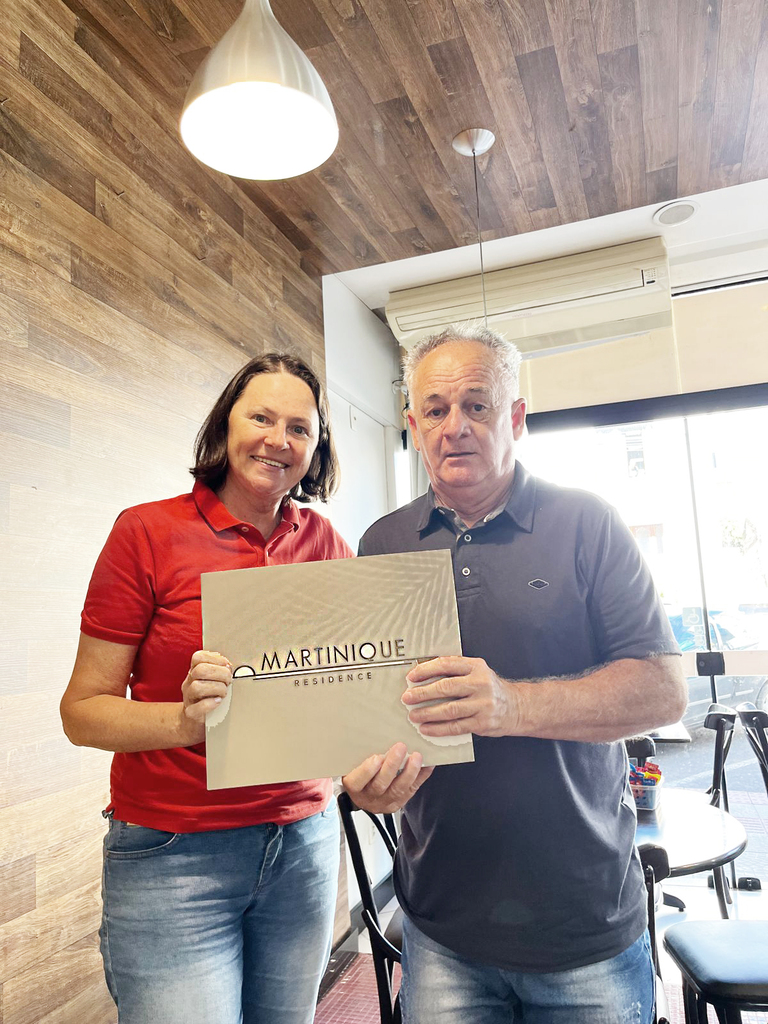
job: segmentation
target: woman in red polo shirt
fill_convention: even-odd
[[[250,361],[228,384],[196,438],[193,493],[128,509],[119,516],[96,565],[82,615],[81,638],[72,678],[62,701],[63,726],[73,743],[114,751],[105,853],[101,942],[107,980],[123,1024],[310,1024],[319,982],[329,954],[338,868],[338,823],[329,779],[211,791],[206,789],[204,717],[224,696],[233,668],[222,653],[202,651],[200,576],[202,572],[348,557],[353,553],[324,517],[295,503],[330,497],[339,475],[321,382],[303,362],[290,356],[270,354]]]

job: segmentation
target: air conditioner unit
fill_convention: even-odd
[[[673,326],[668,260],[663,238],[654,238],[490,272],[484,275],[488,324],[516,343],[525,357],[534,358],[648,333]],[[393,292],[385,311],[394,335],[403,347],[410,348],[422,338],[456,322],[482,320],[484,313],[480,275]]]

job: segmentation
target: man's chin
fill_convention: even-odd
[[[441,493],[452,490],[464,491],[480,485],[483,479],[482,475],[475,470],[463,469],[455,467],[446,472],[441,474],[436,487]]]

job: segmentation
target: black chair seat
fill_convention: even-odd
[[[768,921],[719,920],[703,922],[685,922],[670,927],[665,934],[664,945],[688,982],[711,1004],[738,1003],[745,1009],[749,1006],[760,1008],[768,1005]]]
[[[402,950],[403,932],[403,910],[398,906],[393,915],[384,933],[386,939],[398,950]]]

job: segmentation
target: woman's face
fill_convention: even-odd
[[[319,417],[314,394],[305,382],[289,373],[262,373],[250,380],[229,414],[227,446],[228,465],[226,486],[235,487],[246,496],[259,501],[277,501],[288,493],[307,473],[319,439]]]

